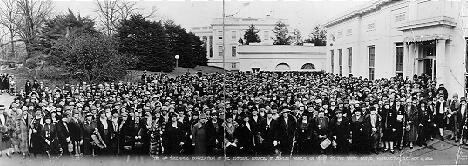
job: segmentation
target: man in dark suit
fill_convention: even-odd
[[[60,150],[62,154],[71,154],[68,150],[68,145],[70,142],[71,141],[70,136],[70,131],[69,126],[67,122],[67,115],[65,114],[64,113],[63,117],[58,118],[60,119],[59,123],[57,123],[57,135],[60,146]]]
[[[370,110],[370,114],[366,115],[365,119],[364,120],[364,132],[367,137],[369,141],[368,151],[374,152],[374,153],[378,154],[378,146],[380,142],[379,142],[382,131],[381,130],[381,124],[382,118],[378,113],[377,108],[371,106]]]
[[[281,116],[276,120],[278,120],[276,132],[276,139],[279,143],[279,148],[282,154],[286,154],[284,155],[290,154],[293,147],[293,143],[295,135],[296,127],[296,121],[294,117],[295,116],[290,115],[290,110],[288,109],[283,109],[282,113],[281,111]]]

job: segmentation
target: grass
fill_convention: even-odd
[[[39,71],[36,75],[36,71],[25,68],[19,68],[17,69],[11,69],[1,70],[0,73],[6,73],[14,75],[16,79],[17,90],[23,89],[26,82],[26,80],[30,80],[32,83],[35,78],[40,82],[43,81],[44,85],[52,89],[56,87],[60,87],[64,86],[67,81],[71,84],[76,84],[79,82],[76,80],[66,79],[59,79],[41,78]],[[198,66],[194,68],[177,68],[173,70],[173,71],[169,73],[165,73],[170,77],[174,77],[182,75],[189,71],[190,74],[194,74],[200,71],[205,74],[223,72],[223,69],[215,67],[205,66]],[[141,76],[143,73],[143,71],[132,70],[128,70],[128,74],[124,77],[117,81],[131,82],[135,82],[140,81]],[[159,72],[146,72],[149,74],[161,73]]]

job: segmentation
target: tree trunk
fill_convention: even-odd
[[[11,51],[11,55],[13,55],[13,57],[16,61],[15,45],[15,43],[13,39],[14,38],[14,34],[10,28],[10,37]]]

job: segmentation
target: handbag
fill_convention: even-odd
[[[73,145],[70,141],[68,144],[68,152],[73,152]]]
[[[324,149],[328,148],[328,147],[331,143],[331,141],[327,138],[320,143],[322,144],[320,144],[322,149]]]

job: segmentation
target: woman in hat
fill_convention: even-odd
[[[313,126],[317,141],[315,146],[317,146],[317,149],[320,149],[320,153],[323,154],[330,152],[330,151],[329,145],[331,144],[326,145],[326,142],[330,142],[330,119],[326,116],[325,112],[326,111],[322,108],[318,113],[317,117],[315,117],[314,122],[314,126]]]
[[[310,123],[310,119],[307,117],[310,116],[306,113],[303,113],[297,124],[297,145],[295,145],[296,149],[295,150],[296,154],[302,155],[306,155],[311,153],[312,146],[313,132],[312,126],[314,126]]]
[[[172,112],[170,114],[170,122],[165,125],[165,131],[163,135],[165,154],[170,155],[177,155],[181,154],[182,147],[185,143],[184,142],[185,134],[183,130],[184,127],[181,122],[178,121],[178,116],[176,113]]]
[[[363,116],[360,108],[356,108],[353,115],[351,119],[351,137],[352,149],[353,149],[358,153],[363,153],[364,151],[365,144],[364,129],[364,116]]]
[[[144,127],[143,127],[146,131],[145,135],[143,137],[143,147],[149,147],[149,154],[152,155],[158,155],[163,154],[164,150],[163,149],[162,143],[163,127],[164,123],[162,122],[160,113],[156,112],[155,116],[153,117],[151,113],[147,110],[144,120],[143,119]]]
[[[93,117],[92,113],[88,112],[84,114],[85,115],[83,123],[82,132],[83,138],[82,151],[84,155],[92,155],[93,153],[93,148],[91,143],[92,141],[91,134],[92,136],[94,132],[97,131],[97,127],[96,123],[93,119]]]
[[[412,150],[414,142],[418,141],[417,140],[417,135],[419,120],[419,115],[417,109],[417,101],[414,100],[413,103],[411,99],[408,99],[405,106],[405,111],[407,115],[406,116],[407,118],[405,130],[406,135],[407,143],[409,143],[409,146]]]
[[[43,120],[42,117],[42,112],[40,109],[36,109],[35,114],[35,116],[31,122],[30,127],[30,133],[31,139],[30,137],[31,145],[31,151],[34,155],[36,158],[37,154],[42,154],[43,152],[43,148],[42,146],[44,141],[42,136],[41,136]]]
[[[429,131],[431,122],[432,122],[432,115],[426,105],[426,103],[425,101],[421,101],[419,106],[418,109],[419,118],[418,122],[419,122],[418,134],[418,138],[417,143],[419,146],[423,145],[427,146],[427,142],[430,137]]]
[[[195,148],[194,149],[194,154],[200,156],[206,156],[208,151],[208,134],[206,128],[207,117],[206,116],[203,112],[200,116],[199,122],[195,124],[192,128],[192,144]]]
[[[242,114],[241,112],[242,123],[235,131],[235,136],[238,140],[239,154],[242,155],[250,156],[255,154],[255,142],[254,142],[256,135],[256,128],[251,124],[250,120],[250,116],[251,116],[249,112],[243,112]]]
[[[273,115],[271,111],[272,110],[267,110],[266,114],[266,118],[262,121],[260,123],[259,128],[260,136],[259,141],[261,145],[261,153],[265,155],[271,155],[274,153],[274,149],[276,145],[274,143],[276,135],[276,127],[277,121],[273,119]]]
[[[14,131],[14,122],[11,116],[10,117],[6,111],[5,112],[5,107],[2,105],[0,105],[0,156],[2,156],[1,150],[2,151],[11,148],[12,142],[12,135]],[[11,151],[7,150],[6,153],[7,156],[9,156]]]
[[[112,126],[112,122],[106,117],[106,113],[104,111],[100,111],[98,114],[98,118],[96,121],[97,127],[99,134],[103,140],[106,147],[99,150],[98,151],[98,155],[106,155],[110,154],[110,147],[107,147],[111,145],[111,140]]]
[[[395,132],[395,142],[394,142],[397,148],[398,147],[400,151],[401,150],[403,149],[404,133],[404,128],[406,125],[407,115],[405,111],[405,107],[401,103],[405,101],[403,100],[396,100],[394,107],[391,108],[395,111],[395,119],[396,117],[395,127],[396,131]]]
[[[46,154],[50,156],[59,154],[59,146],[58,139],[56,131],[56,127],[55,124],[52,123],[52,120],[50,114],[49,114],[45,116],[44,121],[43,129],[41,134],[45,142],[43,147],[44,147]]]
[[[277,130],[276,129],[277,135],[276,140],[280,142],[279,146],[281,153],[286,154],[290,154],[292,149],[293,143],[296,135],[295,134],[297,125],[296,124],[296,120],[294,116],[290,115],[290,110],[288,109],[284,109],[281,113],[281,115],[278,119]]]
[[[225,131],[224,143],[226,151],[226,155],[230,156],[233,155],[237,154],[237,139],[234,134],[235,131],[238,126],[237,121],[236,123],[233,119],[233,115],[231,113],[227,113],[225,118],[227,119],[225,120],[227,121],[223,122],[222,126]]]
[[[120,154],[130,154],[131,150],[132,152],[132,147],[134,144],[134,140],[135,134],[133,125],[134,123],[129,116],[127,112],[122,112],[119,128],[119,133],[120,135],[119,140],[119,144]]]
[[[438,128],[439,134],[438,134],[441,138],[441,140],[444,140],[444,129],[446,122],[446,118],[450,118],[445,116],[448,112],[448,109],[446,101],[444,100],[444,96],[440,95],[439,94],[438,100],[436,103],[436,110],[434,118],[434,121],[436,125],[436,128]]]
[[[223,151],[222,149],[223,149],[222,145],[224,138],[223,140],[224,135],[222,125],[223,121],[219,118],[218,119],[219,115],[218,112],[214,111],[212,112],[211,113],[211,118],[207,123],[207,130],[209,134],[209,146],[208,144],[209,150],[209,155],[215,156],[220,155],[222,155]]]
[[[336,118],[333,119],[330,124],[331,136],[330,138],[335,142],[335,153],[342,154],[347,154],[349,150],[349,142],[350,124],[347,118],[343,116],[343,112],[339,109],[335,111]]]
[[[468,132],[468,126],[467,128],[468,122],[468,109],[467,102],[465,97],[461,97],[460,100],[460,104],[456,114],[457,118],[456,125],[458,125],[458,130],[459,128],[458,134],[459,134],[458,138],[460,139],[460,143],[465,143],[466,145],[467,141],[466,143]]]

